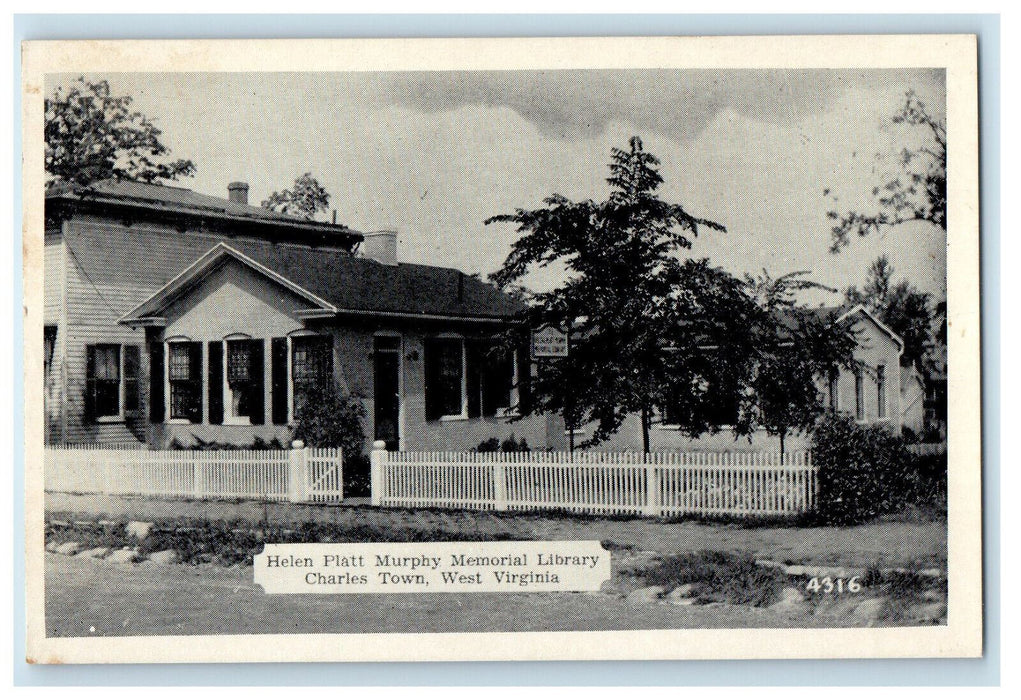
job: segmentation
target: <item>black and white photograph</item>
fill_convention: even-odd
[[[982,651],[976,69],[974,36],[929,36],[252,42],[28,42],[25,53],[26,504],[29,652],[35,662],[975,656]]]

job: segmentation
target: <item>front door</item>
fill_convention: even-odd
[[[380,336],[374,338],[374,439],[386,441],[386,450],[395,451],[399,449],[400,374],[401,359],[400,354],[401,341],[399,337]]]

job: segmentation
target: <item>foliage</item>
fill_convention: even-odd
[[[718,551],[700,551],[666,556],[649,570],[637,572],[645,581],[646,585],[661,585],[671,588],[686,584],[694,584],[693,596],[700,603],[714,602],[760,606],[767,606],[779,600],[781,591],[786,579],[785,574],[776,568],[757,566],[752,556]]]
[[[818,514],[825,523],[838,525],[857,524],[898,509],[910,501],[917,490],[917,472],[902,439],[883,426],[858,424],[850,417],[829,415],[816,426],[813,435],[813,459],[819,470]]]
[[[45,168],[48,185],[62,183],[85,186],[107,178],[127,178],[151,183],[195,174],[195,164],[189,160],[166,161],[169,150],[160,140],[162,133],[149,118],[130,109],[133,99],[129,96],[112,96],[108,81],[91,82],[80,76],[69,88],[59,88],[44,100],[45,118]]]
[[[907,368],[918,363],[932,347],[932,331],[936,321],[930,295],[915,288],[905,279],[893,285],[892,278],[894,270],[886,255],[877,258],[869,268],[869,277],[866,284],[862,289],[852,286],[845,291],[845,299],[849,305],[862,305],[878,318],[904,341],[904,349],[900,363]]]
[[[694,368],[685,376],[678,371],[686,361],[707,364],[697,347],[699,327],[684,327],[685,322],[708,319],[707,308],[721,306],[710,292],[725,289],[735,296],[739,288],[721,271],[702,262],[680,262],[677,253],[690,247],[701,226],[724,231],[722,225],[690,215],[681,205],[665,202],[655,194],[663,180],[656,167],[660,161],[644,150],[640,138],[632,137],[629,150],[613,149],[608,180],[612,190],[606,202],[574,202],[556,193],[544,200],[545,207],[492,217],[486,223],[515,223],[521,236],[492,280],[503,289],[519,280],[534,267],[544,267],[557,262],[565,266],[570,274],[561,286],[533,295],[527,319],[529,328],[551,325],[570,333],[571,351],[567,358],[545,363],[531,388],[529,401],[521,406],[521,414],[554,412],[563,415],[568,426],[595,423],[592,436],[584,445],[597,444],[616,432],[629,414],[641,414],[645,450],[654,408],[663,400],[682,392],[681,383],[693,384]],[[730,341],[740,347],[740,321],[744,308],[713,316],[709,331],[717,321],[731,322]],[[696,384],[705,394],[709,389],[704,382]]]
[[[934,118],[913,91],[909,91],[899,112],[891,118],[892,123],[921,128],[927,138],[924,144],[912,147],[905,147],[896,155],[899,173],[889,175],[885,183],[872,189],[872,196],[876,199],[874,212],[866,212],[830,210],[827,215],[833,222],[831,252],[838,252],[848,244],[850,235],[854,233],[862,237],[885,226],[891,226],[910,221],[927,221],[946,231],[946,120]],[[828,188],[823,195],[831,195]]]
[[[481,453],[504,452],[504,453],[519,452],[530,452],[531,450],[526,439],[522,437],[519,442],[513,433],[509,437],[501,441],[495,436],[481,442],[476,448],[476,452]]]
[[[331,383],[324,383],[314,387],[307,393],[305,402],[295,417],[294,440],[303,440],[308,447],[340,447],[346,462],[363,452],[365,445],[364,421],[367,415],[361,397],[353,395],[341,395]]]
[[[275,191],[265,200],[260,204],[263,208],[312,220],[318,212],[328,210],[330,195],[312,174],[308,172],[296,178],[292,189],[286,189],[280,192]]]
[[[759,304],[765,319],[756,345],[758,356],[750,390],[755,398],[755,423],[770,434],[780,438],[781,457],[784,453],[786,435],[810,430],[825,410],[817,382],[840,368],[852,366],[855,338],[847,327],[837,323],[835,313],[821,314],[796,305],[796,293],[805,289],[823,287],[806,279],[802,270],[773,279],[764,271],[759,278],[747,277],[746,282]]]

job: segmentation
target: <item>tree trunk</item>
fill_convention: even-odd
[[[780,433],[779,437],[780,439],[780,465],[782,466],[784,465],[785,443],[785,439],[786,431]]]
[[[650,451],[650,425],[651,421],[649,409],[647,407],[643,407],[641,411],[642,436],[643,438],[643,453],[647,455]]]

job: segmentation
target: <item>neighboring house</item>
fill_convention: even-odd
[[[854,417],[861,424],[884,424],[899,435],[901,422],[901,377],[900,356],[903,350],[903,341],[862,306],[850,309],[820,308],[811,311],[824,316],[834,315],[836,323],[845,324],[855,337],[858,346],[854,349],[855,370],[842,369],[819,383],[819,391],[828,408]],[[670,422],[671,407],[665,407],[655,415],[650,437],[651,451],[780,451],[779,438],[759,429],[750,437],[736,438],[729,427],[737,418],[737,397],[722,390],[718,394],[714,422],[720,426],[719,432],[691,438]],[[642,450],[642,437],[639,418],[635,415],[629,417],[620,431],[611,439],[594,449],[603,451]],[[785,438],[785,449],[792,451],[807,449],[810,438],[805,435],[792,435]],[[590,434],[587,427],[575,432],[577,442],[583,440]],[[778,318],[778,323],[789,322]]]
[[[247,205],[247,184],[231,183],[229,200],[206,196],[181,188],[108,180],[88,188],[68,187],[47,192],[45,251],[45,388],[46,436],[48,443],[146,443],[159,447],[208,441],[245,445],[258,439],[287,441],[310,383],[331,382],[342,392],[362,395],[367,409],[367,441],[384,438],[391,448],[470,450],[487,438],[517,435],[536,447],[562,443],[562,432],[543,416],[509,423],[507,415],[517,400],[518,378],[530,367],[525,351],[496,352],[493,341],[519,309],[519,303],[491,286],[451,268],[398,263],[395,233],[363,234],[341,226],[308,221]]]

